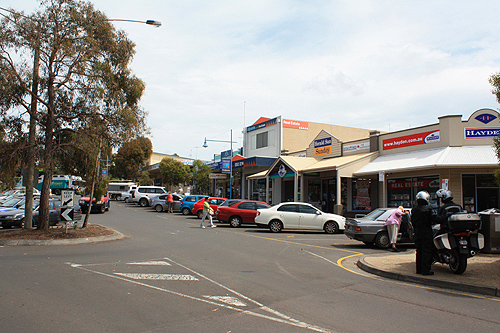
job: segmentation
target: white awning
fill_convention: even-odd
[[[498,167],[499,162],[493,146],[488,145],[486,146],[441,147],[441,148],[430,149],[394,154],[379,156],[371,162],[354,173],[355,176],[360,176],[376,174],[382,171],[389,172],[398,172],[415,170],[419,169],[440,168],[465,167]]]

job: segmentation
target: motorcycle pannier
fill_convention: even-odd
[[[470,231],[475,230],[480,228],[481,220],[478,214],[463,212],[459,212],[461,213],[456,213],[452,215],[448,218],[448,225],[451,230],[455,232],[459,232]]]

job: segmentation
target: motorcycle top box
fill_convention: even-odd
[[[465,212],[459,212],[461,213],[456,213],[452,215],[448,218],[448,225],[450,229],[454,232],[462,232],[475,230],[480,228],[481,220],[480,216],[478,214]]]

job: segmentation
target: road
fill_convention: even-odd
[[[253,227],[231,228],[222,224],[216,228],[199,229],[200,220],[178,214],[158,213],[151,209],[113,201],[109,212],[91,215],[91,223],[106,225],[127,235],[123,240],[94,244],[64,246],[0,247],[0,320],[2,332],[269,332],[371,332],[406,331],[411,332],[498,331],[500,327],[500,299],[467,294],[384,279],[360,271],[354,263],[362,255],[382,251],[369,248],[340,234],[330,235],[320,232],[284,232],[277,234]]]

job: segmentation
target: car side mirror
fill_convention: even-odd
[[[316,215],[321,215],[321,212],[320,211],[316,211]]]

